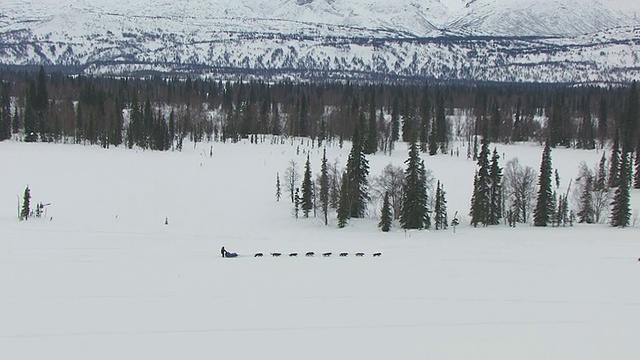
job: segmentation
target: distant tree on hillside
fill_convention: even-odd
[[[35,106],[36,96],[36,85],[32,80],[29,84],[28,90],[25,102],[24,113],[24,127],[25,135],[24,142],[36,142],[38,139],[38,125],[39,121],[37,115]]]
[[[9,83],[5,82],[1,82],[0,97],[0,141],[6,140],[11,138],[12,132],[11,130],[12,128],[11,109],[10,102]]]
[[[637,87],[637,81],[634,80],[630,88],[628,96],[626,100],[626,106],[621,124],[621,135],[623,135],[621,143],[621,148],[629,152],[636,148],[638,133],[638,124],[640,120],[640,100]]]

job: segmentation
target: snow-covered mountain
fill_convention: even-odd
[[[311,76],[378,79],[426,78],[448,80],[575,82],[625,82],[640,77],[640,23],[635,14],[640,12],[640,4],[627,0],[491,0],[429,0],[418,2],[410,0],[274,0],[154,0],[150,1],[128,0],[93,1],[85,0],[11,0],[0,3],[0,63],[7,65],[47,64],[65,66],[72,70],[92,73],[167,72],[196,72],[209,75],[235,73],[262,76]]]

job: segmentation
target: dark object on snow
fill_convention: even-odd
[[[343,252],[338,255],[341,257],[347,257],[348,255],[348,253],[344,252]]]
[[[295,257],[299,254],[295,252],[294,253],[290,253],[289,256],[290,257]]]
[[[381,256],[381,252],[376,252],[378,253],[374,253],[373,256],[374,257],[380,257]]]
[[[357,257],[363,257],[365,254],[361,252],[359,252],[354,255]]]
[[[304,255],[307,257],[312,257],[316,254],[313,252],[308,252]]]
[[[321,254],[325,257],[329,257],[333,254],[331,252],[328,252]]]
[[[253,256],[256,257],[263,257],[263,253],[257,253]]]
[[[278,257],[281,256],[281,253],[275,252],[276,253],[272,253],[270,254],[274,257]]]
[[[236,257],[239,255],[236,253],[231,253],[226,250],[224,246],[222,246],[221,249],[221,254],[223,258],[231,258]]]

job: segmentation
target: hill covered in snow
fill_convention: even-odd
[[[206,75],[240,74],[245,76],[310,78],[321,77],[385,80],[426,79],[448,81],[509,81],[582,83],[603,82],[628,82],[639,77],[640,23],[637,18],[640,5],[627,1],[528,0],[450,0],[417,2],[406,0],[390,2],[378,0],[283,0],[270,2],[259,0],[224,1],[187,0],[183,1],[132,1],[28,0],[3,2],[0,6],[0,63],[7,65],[25,65],[42,64],[61,67],[72,72],[121,74],[126,73],[194,73]]]

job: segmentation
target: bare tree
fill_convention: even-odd
[[[393,212],[393,218],[398,219],[400,215],[400,209],[402,201],[402,188],[404,180],[404,168],[393,166],[392,164],[388,164],[383,170],[382,174],[380,176],[374,177],[372,187],[372,198],[376,201],[384,197],[385,193],[389,193],[389,202],[391,205]]]
[[[514,222],[519,222],[524,223],[528,222],[529,215],[533,206],[536,194],[536,183],[537,179],[534,169],[528,166],[524,167],[520,166],[519,159],[515,158],[507,162],[505,167],[504,178],[505,193],[509,204],[509,208]]]
[[[295,193],[296,185],[299,181],[300,175],[297,168],[298,167],[296,161],[292,159],[289,163],[289,167],[286,169],[285,176],[285,182],[286,190],[289,191],[290,195],[291,202],[294,203],[295,199]]]
[[[600,161],[600,163],[593,171],[594,175],[593,188],[593,205],[595,220],[596,223],[604,223],[608,218],[614,190],[607,185],[608,174],[607,173],[607,166],[605,157],[603,156]]]

